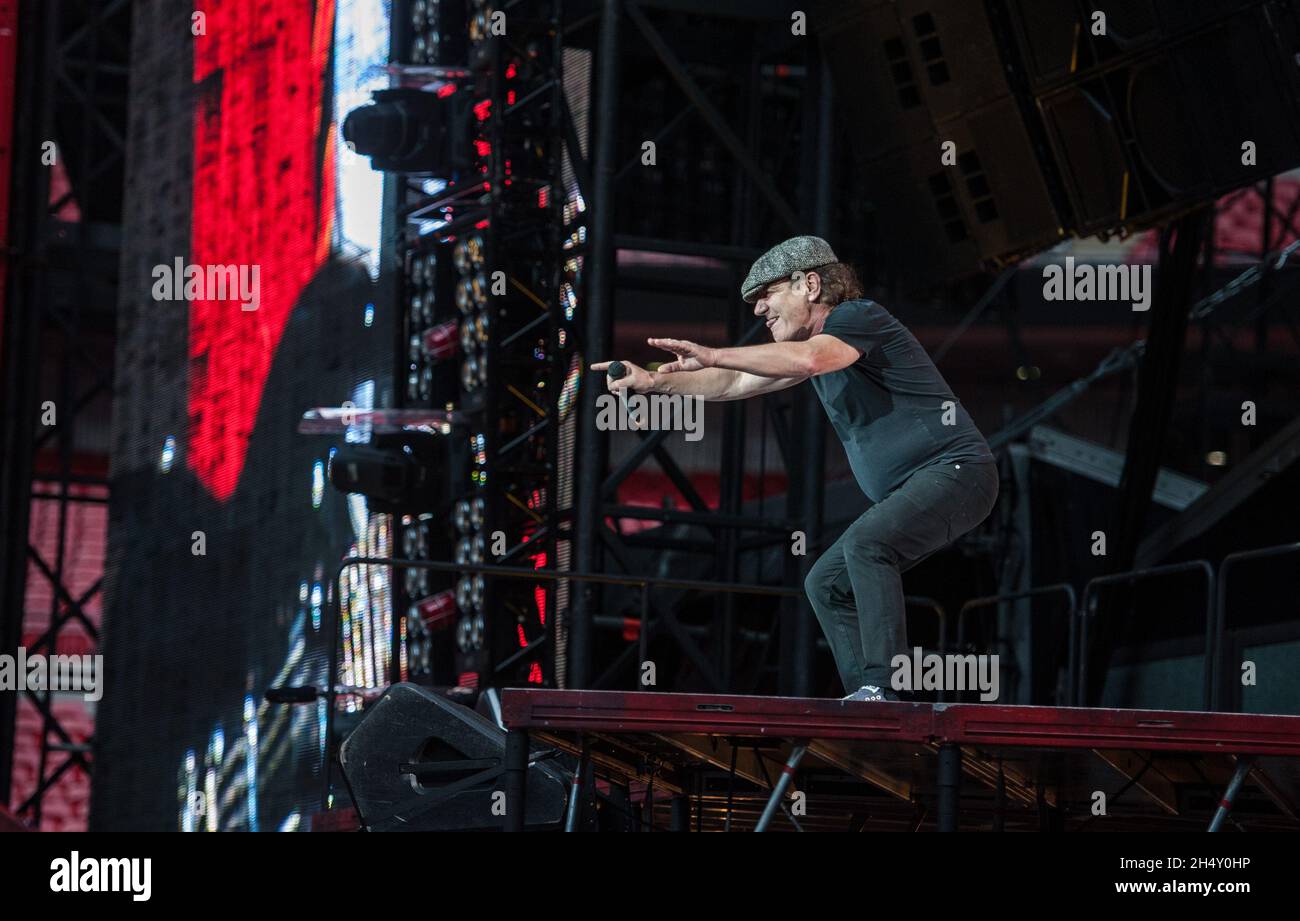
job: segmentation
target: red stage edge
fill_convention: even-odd
[[[1009,797],[1025,806],[1049,783],[1036,769],[1041,752],[1075,752],[1081,766],[1123,772],[1126,758],[1192,758],[1214,767],[1226,787],[1213,817],[1180,807],[1164,790],[1143,788],[1143,806],[1154,806],[1182,821],[1209,822],[1211,832],[1223,826],[1238,788],[1251,776],[1287,817],[1296,818],[1277,779],[1294,780],[1300,760],[1300,716],[958,703],[851,702],[842,700],[643,692],[504,689],[501,696],[502,720],[507,731],[505,757],[507,830],[522,831],[526,805],[526,776],[532,743],[561,748],[586,760],[595,746],[613,743],[650,761],[677,760],[684,770],[698,763],[718,763],[696,740],[704,737],[738,750],[768,748],[770,760],[785,759],[778,783],[760,782],[771,793],[754,830],[766,831],[782,804],[791,777],[806,754],[822,765],[845,770],[904,800],[933,795],[937,830],[956,831],[962,819],[962,778],[984,793],[996,787],[999,829]],[[899,751],[906,757],[935,756],[933,773],[897,769]],[[682,788],[673,803],[674,813],[689,798]],[[1128,821],[1159,823],[1159,817],[1137,816]],[[1266,769],[1258,759],[1287,759]],[[1066,804],[1078,805],[1061,787]],[[766,782],[773,772],[763,769],[761,779]]]

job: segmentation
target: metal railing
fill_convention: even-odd
[[[1208,561],[1201,559],[1186,562],[1149,567],[1095,577],[1085,584],[1078,610],[1080,623],[1079,636],[1078,672],[1074,682],[1074,705],[1084,707],[1087,689],[1089,623],[1093,612],[1093,601],[1096,589],[1104,585],[1133,583],[1149,577],[1157,577],[1198,570],[1205,574],[1207,583],[1205,625],[1205,648],[1203,672],[1203,695],[1205,708],[1209,710],[1211,703],[1211,676],[1214,670],[1215,648],[1216,572]]]
[[[1067,624],[1067,698],[1071,703],[1075,699],[1074,674],[1076,650],[1077,610],[1077,596],[1073,587],[1067,583],[1057,583],[1049,585],[1013,592],[971,599],[964,603],[956,615],[957,647],[958,652],[964,651],[965,633],[965,616],[971,610],[1003,603],[1042,595],[1059,593],[1065,595],[1069,605],[1066,612]]]
[[[1225,674],[1226,662],[1219,661],[1226,653],[1224,642],[1226,627],[1227,579],[1232,569],[1242,562],[1296,553],[1300,553],[1300,543],[1287,543],[1228,554],[1219,565],[1214,623],[1212,634],[1214,653],[1210,693],[1210,703],[1215,710],[1226,705],[1220,680]]]

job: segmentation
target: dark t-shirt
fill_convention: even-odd
[[[870,300],[851,300],[840,303],[831,312],[822,330],[861,351],[858,361],[842,370],[813,377],[812,382],[842,443],[858,484],[873,502],[879,502],[918,469],[933,463],[994,462],[988,445],[927,354],[911,332],[881,306]]]

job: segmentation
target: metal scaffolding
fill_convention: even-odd
[[[571,37],[591,32],[596,62],[592,163],[580,165],[592,184],[584,349],[590,360],[612,357],[616,289],[635,288],[639,282],[620,273],[616,251],[630,249],[683,256],[707,256],[729,262],[731,280],[737,282],[767,240],[762,229],[789,236],[811,231],[831,237],[832,115],[829,81],[814,38],[776,46],[774,36],[789,35],[789,8],[779,4],[726,4],[692,12],[691,30],[673,28],[684,4],[608,0],[579,9],[569,6]],[[601,381],[591,379],[581,394],[575,568],[581,571],[632,571],[635,550],[673,550],[697,557],[708,579],[736,582],[742,554],[757,547],[788,542],[793,530],[807,535],[809,554],[789,557],[782,576],[785,583],[799,582],[816,554],[821,527],[824,418],[807,388],[765,396],[762,408],[790,482],[783,521],[746,511],[742,498],[746,463],[744,406],[726,406],[719,456],[720,498],[712,509],[665,447],[667,432],[639,433],[640,445],[613,470],[609,469],[609,436],[595,425]],[[698,243],[623,233],[615,202],[628,174],[617,149],[625,86],[646,75],[629,72],[647,53],[688,104],[662,123],[640,127],[659,144],[693,116],[706,137],[726,153],[732,172],[728,239]],[[709,644],[701,646],[671,604],[655,598],[636,630],[670,638],[714,691],[754,691],[757,676],[742,677],[737,670],[735,599],[725,595],[714,598]],[[590,582],[577,590],[569,651],[571,687],[600,688],[627,671],[631,656],[646,644],[640,636],[611,661],[597,662],[594,633],[598,620],[611,621],[600,586]],[[792,600],[759,637],[765,659],[775,658],[780,694],[811,693],[814,640],[812,616]],[[745,34],[751,51],[746,81],[737,95],[745,102],[739,126],[712,98],[689,59],[708,35]],[[764,59],[773,55],[802,55],[798,124],[765,125],[764,101],[771,72]],[[690,512],[622,507],[615,501],[619,485],[653,459],[689,506]],[[797,202],[789,201],[756,155],[765,128],[798,147],[787,154],[801,167]],[[726,336],[735,344],[753,342],[763,324],[746,324],[738,309],[725,317]],[[606,520],[631,517],[657,522],[662,527],[622,538]],[[675,523],[702,526],[711,535],[708,541],[685,541],[668,533]]]
[[[75,594],[69,583],[70,513],[78,504],[108,502],[107,462],[102,449],[87,457],[84,429],[91,412],[99,413],[111,393],[124,165],[131,8],[129,0],[88,4],[66,0],[20,3],[10,247],[3,253],[9,268],[4,314],[0,435],[0,652],[13,654],[23,641],[27,574],[32,567],[47,584],[52,598],[48,627],[27,646],[29,654],[55,655],[63,632],[76,628],[98,644],[99,631],[86,612],[86,605],[101,591],[102,578]],[[44,798],[69,770],[91,771],[91,744],[74,739],[54,712],[50,690],[24,692],[42,718],[37,789],[15,808],[17,813],[39,828]],[[0,695],[0,804],[10,802],[17,695]],[[56,502],[57,533],[52,558],[33,546],[28,536],[32,500]]]

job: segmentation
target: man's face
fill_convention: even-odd
[[[754,309],[755,315],[764,318],[775,341],[803,341],[813,336],[816,319],[814,305],[820,280],[815,273],[809,274],[768,284],[761,292]]]

